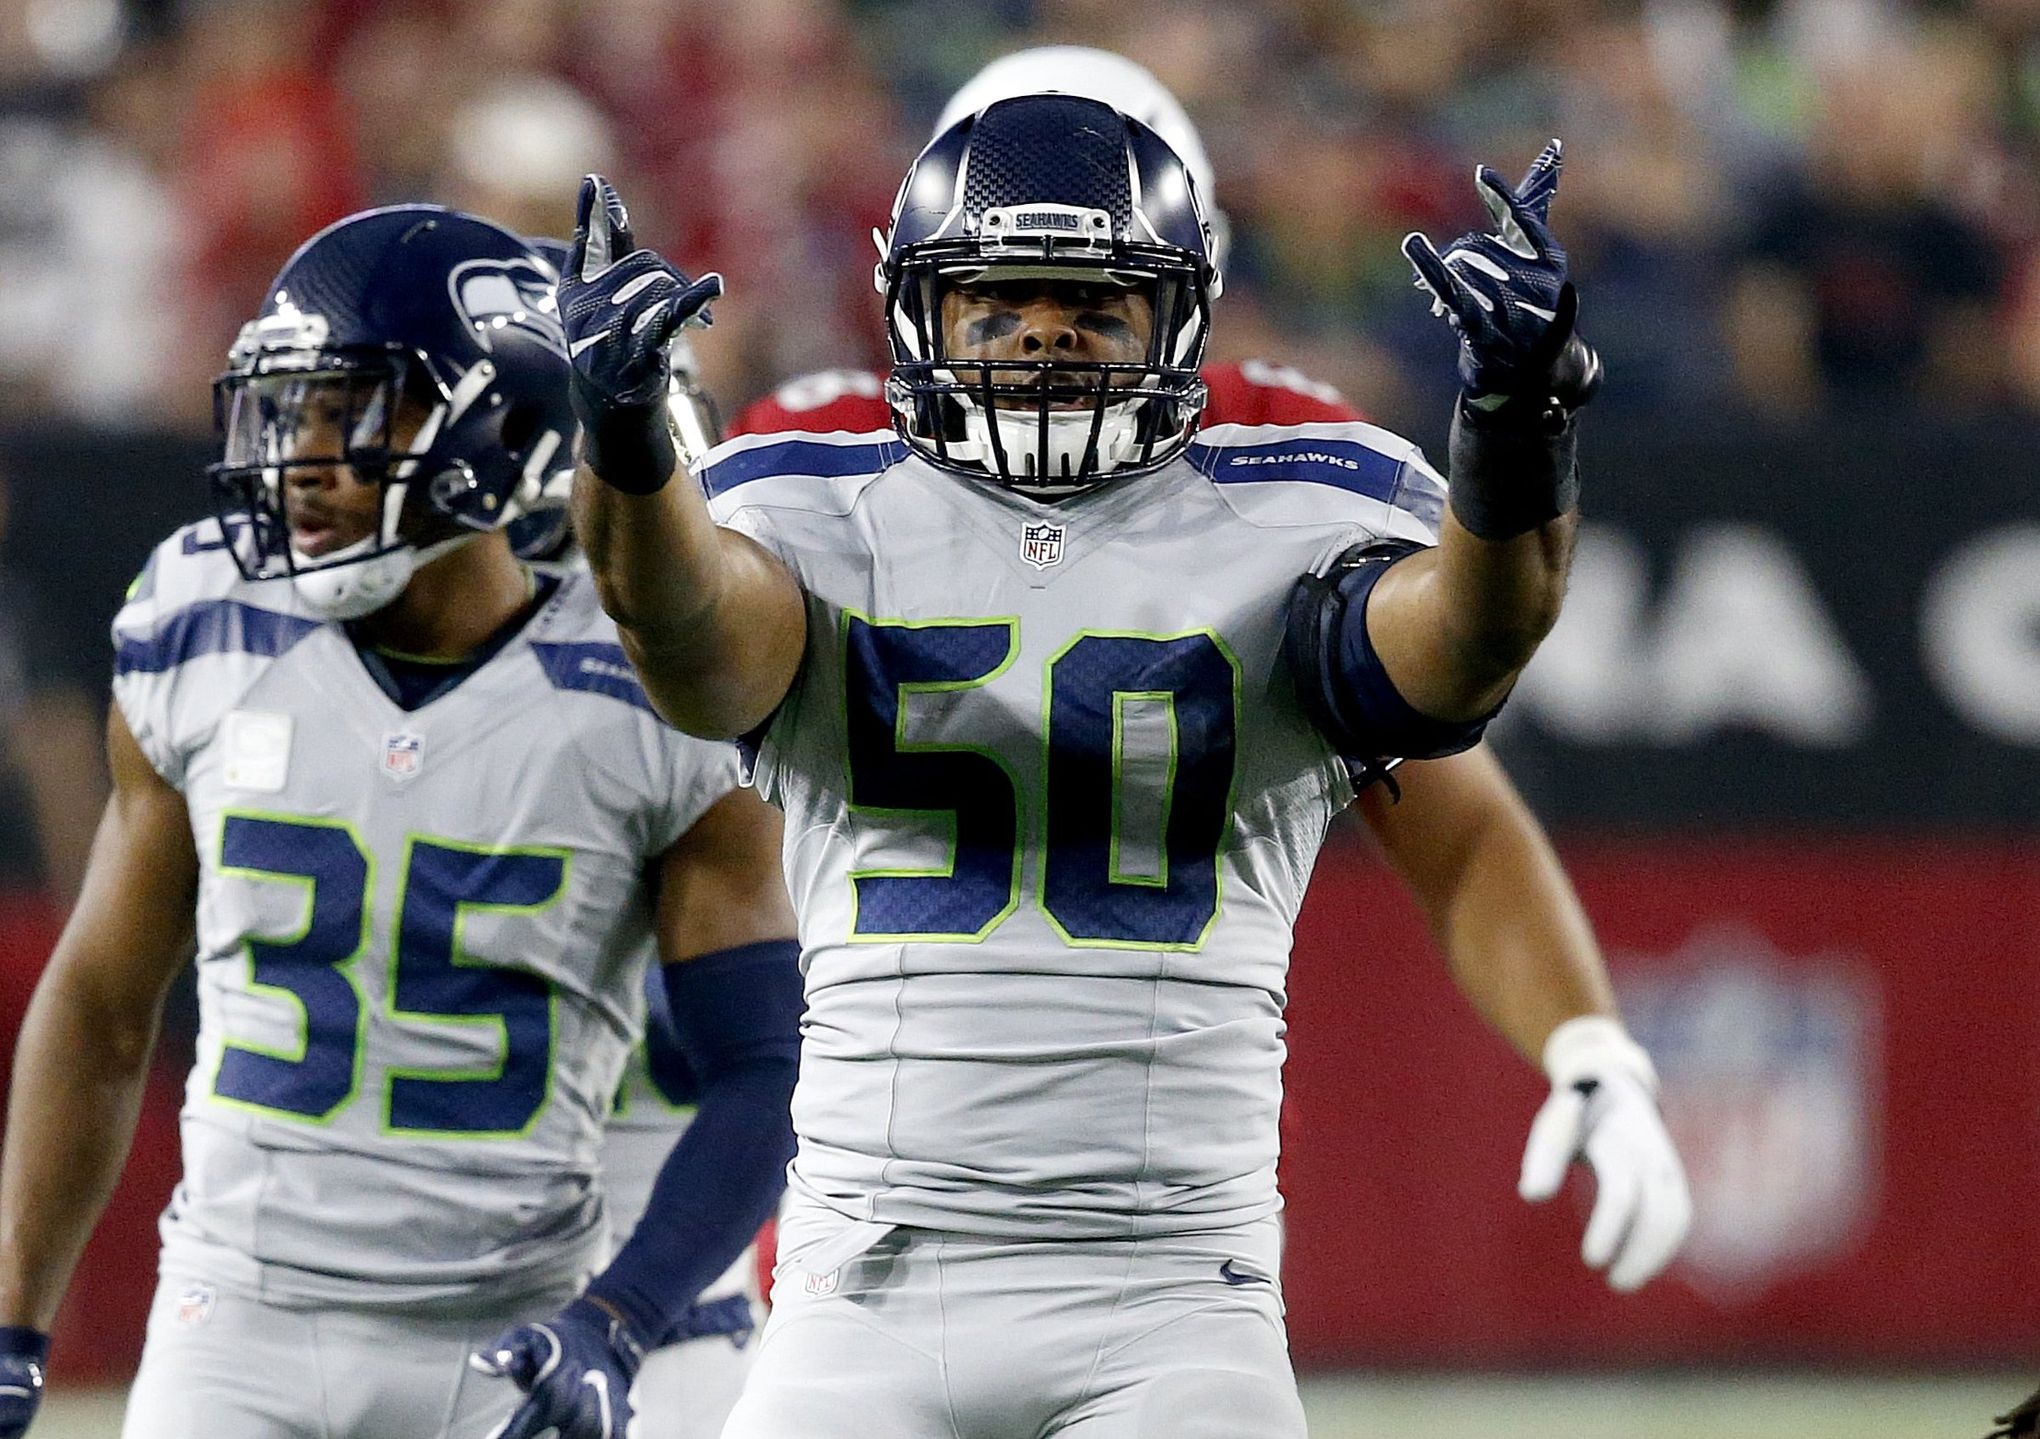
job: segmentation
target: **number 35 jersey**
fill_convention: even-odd
[[[790,567],[808,593],[808,645],[796,687],[757,737],[754,782],[787,813],[786,870],[800,922],[807,998],[793,1185],[854,1218],[988,1235],[1097,1237],[1190,1231],[1247,1222],[1273,1211],[1286,974],[1293,922],[1328,821],[1352,798],[1343,765],[1304,717],[1280,652],[1286,601],[1299,575],[1365,536],[1433,540],[1444,487],[1413,446],[1368,425],[1216,426],[1167,468],[1050,505],[940,471],[884,434],[777,434],[734,440],[711,453],[701,475],[717,520],[760,541]]]
[[[584,576],[568,575],[513,639],[449,692],[407,712],[377,687],[343,629],[306,613],[286,582],[243,582],[209,520],[159,546],[115,622],[115,700],[145,755],[186,800],[201,869],[197,913],[200,1037],[182,1116],[185,1172],[164,1220],[166,1266],[188,1274],[238,1279],[281,1301],[484,1305],[568,1283],[603,1259],[597,1167],[602,1123],[638,1029],[644,968],[654,950],[645,868],[738,780],[735,750],[684,738],[655,719]]]

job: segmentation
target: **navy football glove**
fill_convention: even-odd
[[[1496,228],[1492,233],[1471,233],[1456,239],[1442,257],[1423,233],[1411,232],[1401,247],[1416,272],[1416,285],[1431,294],[1434,313],[1446,317],[1460,336],[1459,374],[1473,408],[1492,412],[1513,399],[1528,401],[1540,411],[1554,401],[1567,413],[1588,402],[1601,380],[1600,358],[1576,335],[1577,294],[1569,278],[1566,252],[1550,231],[1547,219],[1563,165],[1561,142],[1554,138],[1533,162],[1520,185],[1511,189],[1496,171],[1480,165],[1475,174],[1476,189]]]
[[[49,1343],[48,1335],[32,1328],[0,1325],[0,1439],[18,1439],[26,1433],[36,1414],[44,1389],[44,1369]]]
[[[579,199],[576,231],[559,284],[560,309],[572,365],[571,398],[583,431],[583,459],[604,481],[630,493],[649,493],[664,484],[676,463],[666,408],[671,369],[668,346],[683,326],[710,324],[708,305],[724,291],[721,275],[712,272],[692,281],[655,252],[636,246],[627,212],[613,184],[593,173],[584,178]]]
[[[634,1413],[628,1394],[644,1354],[621,1320],[587,1299],[577,1299],[549,1321],[518,1325],[497,1338],[485,1352],[470,1356],[470,1363],[483,1373],[511,1379],[527,1395],[523,1402],[488,1439],[528,1439],[553,1430],[559,1439],[623,1439]]]

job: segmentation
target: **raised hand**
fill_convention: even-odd
[[[724,292],[722,277],[712,271],[693,281],[654,251],[637,247],[626,209],[614,186],[600,175],[585,176],[579,196],[576,231],[559,284],[559,303],[573,370],[571,385],[574,407],[583,431],[583,460],[605,481],[625,492],[644,494],[662,487],[677,462],[665,409],[672,372],[669,346],[683,326],[710,324],[709,304]]]
[[[1600,358],[1576,334],[1578,295],[1570,279],[1566,253],[1549,228],[1549,213],[1563,167],[1562,143],[1555,138],[1545,148],[1513,189],[1491,167],[1479,166],[1475,175],[1476,189],[1495,229],[1461,236],[1441,255],[1426,235],[1412,231],[1401,246],[1415,273],[1417,286],[1432,295],[1433,312],[1448,319],[1460,336],[1459,374],[1473,406],[1493,410],[1515,398],[1542,404],[1554,400],[1567,412],[1587,402],[1601,381]]]

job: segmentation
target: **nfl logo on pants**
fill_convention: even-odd
[[[1040,523],[1024,525],[1022,533],[1022,556],[1025,562],[1038,569],[1044,570],[1060,562],[1063,557],[1063,549],[1066,527],[1058,524]]]
[[[380,767],[384,775],[398,784],[403,784],[416,777],[422,767],[423,740],[421,736],[407,731],[385,733],[383,739],[380,760]]]

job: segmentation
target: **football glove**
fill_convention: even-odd
[[[606,482],[631,493],[650,493],[669,478],[675,458],[666,406],[672,370],[668,347],[684,326],[710,324],[709,304],[724,292],[721,275],[711,272],[693,281],[656,253],[636,246],[628,214],[614,186],[600,175],[585,176],[579,196],[576,231],[559,284],[559,304],[572,367],[570,395],[582,428],[584,461]]]
[[[1492,233],[1473,232],[1456,239],[1441,256],[1426,235],[1414,231],[1402,241],[1402,252],[1414,268],[1416,286],[1431,295],[1433,312],[1447,319],[1460,336],[1459,374],[1470,404],[1477,410],[1495,411],[1514,399],[1528,402],[1541,412],[1554,402],[1566,414],[1586,403],[1601,382],[1600,358],[1576,333],[1578,297],[1569,277],[1567,255],[1548,227],[1548,217],[1563,165],[1561,141],[1553,139],[1533,162],[1520,185],[1512,190],[1497,172],[1484,165],[1476,168],[1475,188],[1495,227]]]
[[[34,1328],[0,1325],[0,1439],[18,1439],[27,1432],[38,1410],[44,1387],[44,1369],[49,1343],[48,1335]]]
[[[1542,1058],[1553,1089],[1533,1121],[1522,1162],[1518,1193],[1528,1202],[1539,1203],[1556,1194],[1573,1159],[1584,1155],[1596,1178],[1596,1197],[1583,1239],[1582,1258],[1592,1268],[1606,1270],[1609,1285],[1620,1292],[1635,1291],[1661,1271],[1680,1247],[1691,1224],[1692,1206],[1683,1168],[1658,1110],[1656,1073],[1646,1052],[1611,1017],[1585,1016],[1563,1022],[1548,1039]]]
[[[628,1393],[643,1359],[643,1350],[620,1319],[586,1298],[575,1300],[549,1321],[518,1325],[497,1338],[484,1352],[469,1356],[471,1365],[484,1374],[511,1379],[527,1396],[510,1417],[490,1433],[487,1439],[530,1439],[550,1431],[560,1439],[624,1439],[634,1413]]]

